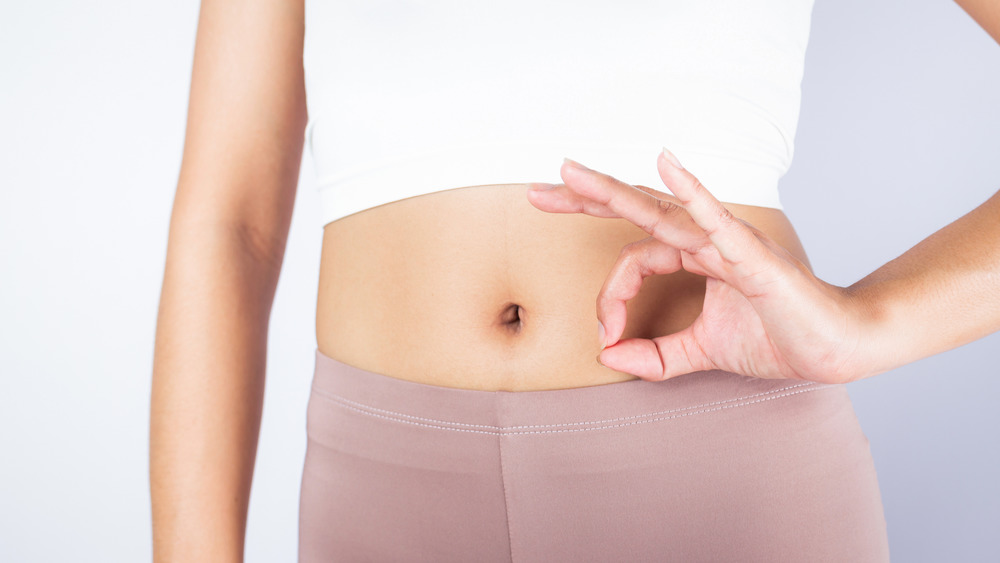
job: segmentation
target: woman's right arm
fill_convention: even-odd
[[[307,118],[302,63],[303,33],[303,0],[203,0],[199,16],[184,151],[170,223],[165,271],[156,329],[150,420],[150,481],[154,562],[242,561],[248,503],[261,416],[269,315],[280,271],[292,213]]]

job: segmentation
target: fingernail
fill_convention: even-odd
[[[579,170],[588,170],[590,169],[581,164],[573,160],[564,157],[564,162],[570,165],[570,166]]]
[[[601,362],[600,358],[600,354],[598,354],[596,358],[597,363],[602,366],[607,367]]]
[[[606,347],[605,336],[606,335],[604,325],[598,320],[598,329],[599,341],[603,350]]]
[[[672,153],[665,147],[663,147],[663,153],[667,160],[671,163],[678,168],[683,170],[684,168],[674,154]]]
[[[529,189],[536,191],[541,191],[550,190],[556,187],[556,184],[546,183],[529,183],[528,185]]]

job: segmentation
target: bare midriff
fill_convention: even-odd
[[[386,376],[431,385],[480,390],[526,391],[593,386],[629,380],[637,377],[602,366],[596,359],[600,351],[595,300],[623,246],[649,235],[625,219],[543,212],[528,203],[525,184],[505,184],[448,189],[384,204],[335,220],[324,227],[316,325],[319,352],[344,363]],[[704,296],[704,278],[683,271],[646,278],[638,295],[627,303],[628,319],[623,338],[652,338],[684,329],[700,314]],[[784,212],[772,208],[725,204],[733,212],[806,263],[801,244]]]

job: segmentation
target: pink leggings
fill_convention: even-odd
[[[694,373],[663,382],[631,381],[571,389],[519,392],[466,390],[415,383],[359,369],[326,356],[318,351],[307,417],[308,444],[301,485],[298,561],[512,562],[607,561],[822,561],[854,563],[889,560],[886,527],[872,457],[844,386],[784,380],[762,380],[719,371]]]

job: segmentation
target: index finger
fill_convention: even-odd
[[[710,244],[710,240],[683,207],[672,201],[658,198],[652,193],[635,187],[606,174],[588,168],[567,158],[560,170],[564,185],[573,191],[609,209],[615,214],[630,221],[655,238],[673,247],[684,250],[699,248]]]

